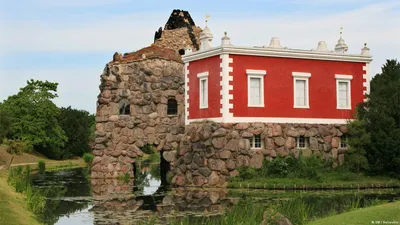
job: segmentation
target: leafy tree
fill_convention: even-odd
[[[0,104],[0,144],[2,143],[3,139],[7,137],[10,132],[11,128],[12,121],[10,116],[8,114],[3,108],[2,110],[2,104]]]
[[[365,127],[365,122],[362,120],[356,120],[349,124],[348,125],[348,130],[350,138],[348,140],[348,144],[349,146],[348,151],[346,154],[346,165],[357,172],[358,177],[361,169],[368,169],[369,167],[368,160],[366,156],[366,148],[371,144],[370,139],[370,135],[366,132]]]
[[[382,67],[382,73],[375,76],[371,82],[371,93],[368,95],[369,101],[363,104],[359,107],[358,120],[363,121],[360,125],[365,127],[365,131],[370,137],[370,142],[366,142],[362,143],[366,151],[366,156],[370,165],[370,172],[374,174],[391,175],[400,178],[400,64],[395,60],[387,60],[386,64]],[[360,142],[366,141],[359,138]]]
[[[61,108],[61,112],[58,117],[59,123],[68,138],[68,140],[65,145],[63,153],[63,158],[69,158],[73,156],[77,156],[81,157],[85,153],[90,152],[89,140],[90,141],[92,137],[92,128],[95,123],[94,116],[89,114],[87,111],[69,108]]]
[[[12,123],[10,127],[9,137],[13,139],[19,139],[30,142],[34,146],[35,150],[51,158],[59,159],[61,155],[61,149],[67,140],[63,130],[59,125],[57,118],[60,112],[59,108],[51,100],[58,96],[56,93],[58,84],[46,81],[30,80],[25,87],[21,88],[17,94],[9,97],[3,103],[1,107],[8,115],[12,115]]]

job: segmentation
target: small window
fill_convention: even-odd
[[[208,77],[209,73],[207,72],[203,72],[196,75],[199,79],[199,109],[208,108]]]
[[[352,75],[341,75],[337,74],[335,75],[336,81],[336,85],[337,105],[337,109],[351,109],[351,85]]]
[[[294,108],[309,108],[309,79],[312,75],[309,73],[297,72],[293,72],[292,75],[294,78]]]
[[[120,115],[130,115],[130,104],[128,100],[126,99],[124,99],[120,101]]]
[[[200,80],[200,108],[208,108],[208,79],[206,78],[204,78]]]
[[[346,135],[342,135],[340,138],[340,140],[339,147],[342,148],[347,148],[347,136]]]
[[[266,75],[266,71],[264,70],[246,70],[246,72],[248,76],[248,107],[264,107],[264,76]]]
[[[168,98],[167,109],[167,115],[177,115],[177,102],[174,98],[170,98],[169,100]]]
[[[262,148],[262,146],[261,135],[255,135],[251,138],[250,139],[250,147],[253,149],[258,149]]]
[[[341,108],[348,108],[349,106],[349,82],[347,81],[339,81],[338,84],[338,107]]]
[[[300,136],[296,138],[296,148],[303,149],[307,148],[308,146],[308,138],[307,138],[303,136]]]

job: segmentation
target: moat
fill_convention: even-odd
[[[35,186],[42,188],[48,188],[61,190],[46,206],[46,213],[38,217],[43,223],[61,225],[74,224],[79,225],[102,224],[170,224],[174,219],[186,217],[195,219],[201,217],[209,217],[216,218],[226,212],[231,207],[241,201],[247,201],[264,207],[292,199],[301,199],[314,209],[312,213],[312,218],[318,218],[330,215],[332,210],[332,205],[336,205],[334,210],[339,211],[348,206],[347,200],[357,196],[366,201],[378,201],[382,200],[393,201],[400,199],[400,190],[396,189],[352,191],[280,191],[233,189],[176,189],[166,185],[162,185],[159,167],[159,163],[137,164],[137,176],[135,182],[131,181],[126,182],[122,180],[114,181],[110,180],[103,184],[91,184],[86,172],[83,168],[51,172],[36,176],[33,181]],[[364,204],[361,200],[360,207]]]

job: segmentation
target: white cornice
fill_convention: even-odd
[[[223,54],[249,55],[254,56],[282,57],[287,58],[309,59],[318,60],[341,61],[354,62],[359,62],[368,63],[372,61],[372,56],[349,54],[342,54],[331,52],[321,52],[305,50],[289,49],[280,49],[272,48],[254,47],[256,48],[249,47],[227,46],[221,46],[213,48],[203,51],[199,51],[184,55],[182,59],[184,62],[188,62],[218,55]]]

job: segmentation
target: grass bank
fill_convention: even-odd
[[[361,175],[357,178],[356,174],[351,174],[345,175],[334,172],[330,173],[322,174],[326,179],[322,181],[308,179],[306,178],[284,178],[270,177],[253,179],[237,180],[233,180],[228,183],[228,187],[233,188],[241,188],[264,189],[272,189],[270,190],[279,189],[326,189],[358,189],[373,188],[400,187],[400,180],[394,179],[387,177],[375,177],[365,176]]]
[[[0,171],[0,224],[15,225],[33,225],[40,224],[34,214],[27,209],[25,200],[23,194],[16,193],[13,187],[9,186],[7,183],[7,171]]]
[[[4,146],[0,145],[0,166],[4,166],[2,167],[7,168],[12,159],[11,167],[22,166],[29,165],[32,170],[36,170],[38,165],[38,161],[44,161],[46,164],[46,171],[57,170],[75,168],[87,166],[86,165],[82,158],[77,159],[67,160],[53,160],[49,159],[43,155],[36,153],[24,153],[20,155],[15,155],[9,154]]]
[[[309,225],[354,225],[377,224],[400,224],[400,201],[396,201],[396,202],[379,205],[361,209],[332,216],[316,220],[309,223]]]
[[[231,179],[228,185],[231,188],[282,189],[299,189],[303,190],[310,189],[354,189],[377,188],[385,188],[400,187],[400,180],[388,177],[367,176],[361,173],[357,174],[352,171],[351,166],[347,165],[336,167],[333,166],[333,161],[329,160],[324,160],[315,156],[306,157],[300,156],[297,158],[290,156],[285,158],[277,158],[271,161],[265,160],[261,168],[256,169],[252,168],[238,168],[239,175]]]

